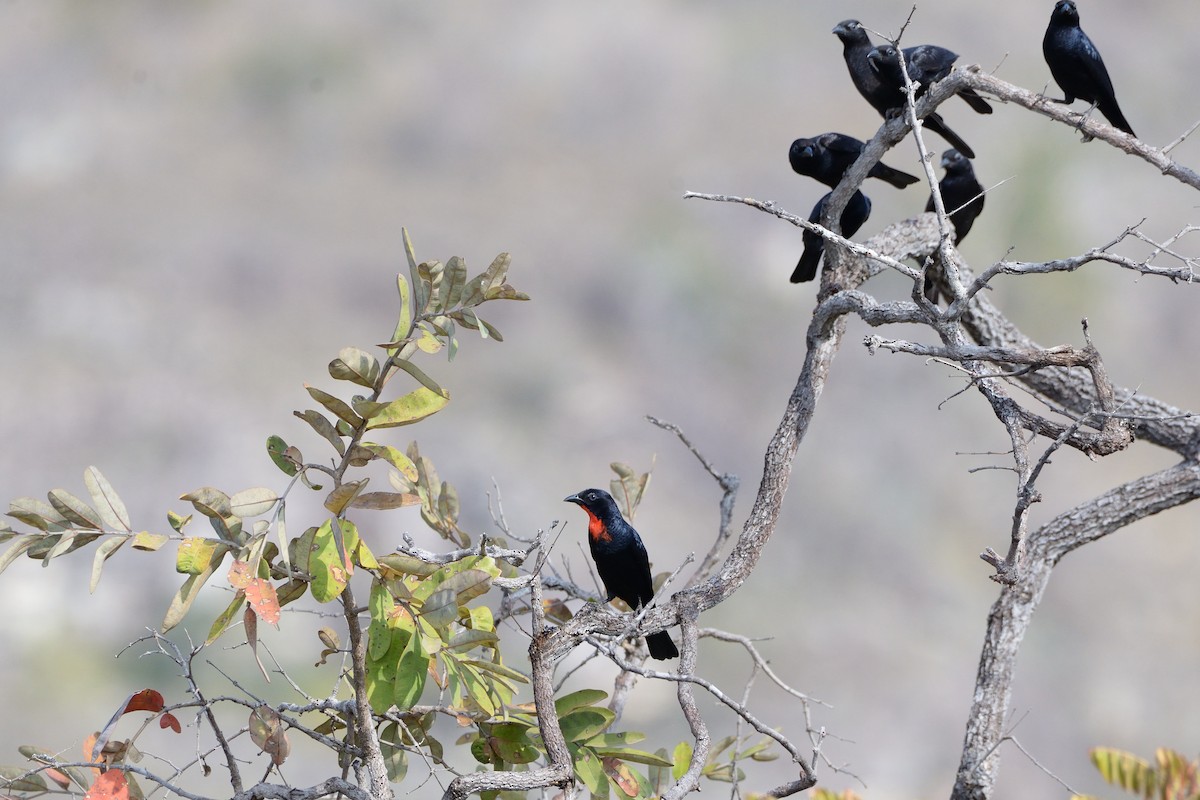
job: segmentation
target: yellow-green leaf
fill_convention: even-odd
[[[166,544],[170,540],[169,536],[142,531],[136,534],[133,538],[131,546],[136,549],[143,551],[150,552],[156,551]]]
[[[389,402],[378,402],[362,401],[355,403],[355,409],[367,420],[367,430],[401,426],[417,422],[439,411],[449,403],[449,393],[437,394],[423,386],[403,396]]]
[[[365,478],[357,481],[348,481],[333,489],[327,496],[324,502],[325,507],[334,515],[340,515],[354,500],[362,491],[367,484],[369,479]]]
[[[416,704],[420,698],[428,672],[429,660],[422,647],[422,636],[414,634],[410,636],[397,666],[393,701],[400,711],[404,711]]]
[[[204,487],[183,495],[179,499],[191,502],[198,512],[212,519],[220,519],[227,518],[232,515],[230,499],[226,493],[212,487]]]
[[[363,422],[350,406],[338,398],[310,385],[304,384],[310,396],[341,420],[345,422],[353,428],[358,428]]]
[[[349,381],[368,388],[372,388],[380,373],[380,364],[373,356],[356,347],[342,348],[338,355],[328,366],[329,373],[334,379]]]
[[[202,537],[189,537],[181,541],[177,555],[176,568],[177,572],[193,575],[198,575],[214,570],[221,562],[225,554],[231,549],[231,545],[219,540]]]

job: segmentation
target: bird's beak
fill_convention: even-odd
[[[943,156],[939,163],[942,168],[948,168],[951,162],[951,158],[948,156]]]
[[[564,502],[568,502],[577,504],[582,505],[582,500],[579,494],[573,494],[564,498]]]
[[[844,27],[839,24],[832,29],[831,33],[838,35],[842,34],[846,32]]]

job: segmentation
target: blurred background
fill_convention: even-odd
[[[0,494],[4,501],[61,487],[85,497],[82,469],[97,464],[125,498],[137,529],[166,532],[166,510],[189,511],[178,495],[200,487],[286,486],[263,446],[276,433],[316,458],[321,444],[290,411],[311,407],[303,382],[335,389],[324,368],[341,347],[385,342],[395,322],[394,272],[405,268],[400,229],[407,226],[421,260],[461,255],[478,272],[500,251],[512,252],[511,282],[534,300],[483,309],[506,342],[479,341],[466,331],[455,362],[434,356],[422,365],[454,395],[444,413],[386,440],[402,448],[413,436],[460,493],[466,530],[493,532],[487,499],[498,487],[511,528],[526,533],[567,521],[556,552],[585,580],[582,515],[559,498],[609,479],[612,460],[655,472],[636,522],[660,571],[707,550],[716,531],[719,490],[675,439],[644,421],[647,413],[678,423],[718,469],[741,475],[740,526],[800,363],[816,287],[786,282],[801,248],[799,229],[745,207],[681,199],[686,190],[755,196],[805,216],[825,189],[792,173],[785,157],[792,138],[835,130],[870,139],[881,120],[852,89],[832,26],[850,15],[883,34],[899,31],[910,7],[881,0],[716,2],[435,4],[282,2],[86,3],[41,0],[0,5],[0,376]],[[867,784],[822,770],[823,785],[881,800],[945,796],[953,782],[987,611],[997,591],[978,552],[1007,545],[1015,482],[1007,466],[1005,434],[977,393],[967,392],[948,368],[864,351],[864,325],[852,322],[810,432],[799,451],[782,521],[750,582],[702,622],[755,637],[783,679],[830,704],[813,710],[829,756]],[[1105,792],[1086,758],[1091,745],[1200,752],[1200,584],[1196,580],[1198,507],[1155,517],[1072,555],[1059,566],[1021,652],[1011,731],[1030,754],[1078,791]],[[73,753],[132,689],[154,684],[179,701],[184,692],[166,661],[114,654],[158,621],[178,583],[172,545],[156,555],[121,551],[89,598],[90,548],[44,568],[23,558],[0,577],[0,763],[16,763],[21,742]],[[977,150],[976,175],[993,191],[962,252],[978,268],[1004,257],[1044,261],[1100,246],[1143,218],[1146,234],[1163,239],[1196,222],[1197,194],[1140,162],[1023,110],[999,104],[990,118],[951,100],[942,114]],[[994,299],[1043,344],[1079,343],[1085,315],[1113,379],[1187,409],[1200,407],[1200,322],[1193,289],[1095,264],[1069,275],[996,280]],[[1200,118],[1192,76],[1200,72],[1196,0],[1135,4],[1084,0],[1082,22],[1103,53],[1127,118],[1146,142],[1165,146]],[[938,0],[918,7],[903,43],[936,42],[1032,91],[1050,81],[1040,48],[1050,1],[987,6]],[[1142,444],[1099,463],[1062,451],[1043,478],[1031,525],[1174,458]],[[335,668],[314,671],[317,618],[294,616],[262,638],[315,695],[328,693]],[[646,686],[624,721],[668,749],[686,734],[670,687]],[[1005,744],[997,798],[1063,798],[1068,792],[1012,746]],[[874,211],[861,237],[923,209],[928,191],[870,182]],[[377,553],[408,531],[427,547],[440,545],[413,513],[362,514],[359,522]],[[800,708],[760,677],[750,705],[768,723],[803,741]],[[701,672],[740,695],[749,664],[737,648],[706,641]],[[260,682],[244,649],[213,651],[265,698],[295,700],[285,687]],[[228,598],[213,582],[187,622],[198,640]],[[321,521],[320,497],[300,496],[288,511],[292,532]],[[763,789],[794,776],[784,759],[751,772],[749,788]],[[908,296],[905,282],[884,274],[867,286],[883,299]],[[915,144],[904,142],[885,160],[919,175]],[[1200,165],[1200,141],[1190,138],[1172,152],[1183,164]],[[612,675],[600,666],[580,678],[606,688]],[[297,785],[310,767],[292,761],[283,771]],[[220,795],[221,771],[195,788]],[[732,719],[714,711],[710,724],[728,734]],[[211,694],[234,691],[210,670]],[[167,746],[147,733],[142,750]],[[1194,235],[1175,247],[1194,255]]]

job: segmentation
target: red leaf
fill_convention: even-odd
[[[256,614],[269,624],[277,625],[280,618],[280,606],[275,588],[271,582],[265,579],[256,578],[249,581],[245,588],[246,597]]]
[[[165,707],[164,697],[158,691],[151,689],[145,689],[131,696],[126,706],[123,713],[128,713],[139,710],[152,712],[156,713],[162,711]]]
[[[164,713],[160,718],[159,724],[161,729],[171,728],[176,734],[181,733],[181,726],[177,718],[173,715],[169,713]]]
[[[71,782],[71,778],[59,770],[52,768],[48,768],[43,773],[46,777],[58,784],[61,788],[65,789],[69,788]]]
[[[119,770],[109,770],[96,779],[86,794],[83,800],[129,800],[129,789],[125,774]]]
[[[235,560],[231,566],[228,575],[229,583],[236,589],[244,589],[249,582],[254,577],[249,563],[244,561]]]

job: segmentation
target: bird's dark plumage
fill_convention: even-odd
[[[824,240],[821,236],[806,229],[802,235],[804,249],[797,265],[790,278],[791,283],[796,283],[812,281],[816,276],[818,267],[824,251]],[[840,223],[841,234],[848,238],[854,235],[866,221],[870,213],[872,201],[860,191],[856,191],[852,196],[841,216]],[[809,222],[819,223],[826,203],[833,192],[829,192],[817,202],[810,215]]]
[[[901,92],[898,101],[894,85],[887,84],[872,66],[867,56],[873,49],[868,33],[857,20],[845,20],[834,27],[833,32],[843,44],[843,57],[853,83],[863,97],[885,118],[896,109],[904,107],[904,97]],[[923,125],[940,135],[956,149],[968,157],[973,158],[975,153],[966,142],[946,125],[938,113],[932,112],[924,118]]]
[[[789,162],[795,172],[815,179],[829,187],[835,188],[845,173],[860,156],[865,145],[862,141],[850,136],[830,131],[813,138],[798,138],[792,144],[789,151]],[[881,163],[874,164],[867,176],[882,180],[897,188],[903,188],[919,181],[917,177]]]
[[[1058,0],[1053,10],[1043,41],[1043,53],[1053,78],[1065,94],[1064,103],[1071,104],[1077,97],[1093,104],[1112,125],[1132,136],[1136,135],[1119,108],[1108,72],[1098,51],[1086,33],[1082,31],[1078,12],[1074,0]]]
[[[609,601],[618,597],[635,610],[651,603],[654,593],[647,552],[637,531],[623,518],[615,501],[609,493],[600,489],[588,489],[564,498],[566,502],[575,503],[584,509],[588,516],[588,534],[590,550]],[[678,657],[678,650],[666,630],[648,634],[646,639],[651,657],[661,660]]]
[[[945,174],[939,185],[943,206],[954,226],[954,240],[957,245],[965,238],[984,206],[985,197],[982,186],[975,176],[972,163],[955,150],[951,149],[943,153],[941,161]],[[924,288],[925,295],[935,304],[938,298],[935,268],[930,266],[927,270]],[[926,212],[935,211],[932,193],[925,207]]]
[[[919,84],[915,97],[919,100],[933,84],[946,78],[950,73],[959,55],[948,49],[937,45],[925,44],[903,49],[905,68],[912,82]],[[889,43],[874,48],[868,55],[868,60],[879,75],[882,83],[894,88],[899,106],[904,103],[904,80],[899,54],[895,46]],[[968,86],[957,93],[976,113],[991,114],[993,110],[989,103]]]

